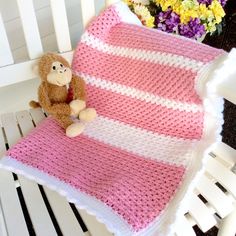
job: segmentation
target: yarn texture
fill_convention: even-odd
[[[197,42],[144,27],[124,3],[117,3],[108,8],[89,24],[76,49],[72,65],[73,72],[83,78],[86,83],[88,105],[94,107],[98,114],[96,120],[87,125],[83,134],[73,139],[68,138],[52,117],[47,118],[25,138],[8,151],[6,155],[0,162],[0,166],[24,175],[59,192],[81,208],[96,216],[98,220],[106,224],[107,228],[117,236],[138,236],[167,235],[173,233],[173,226],[179,215],[183,214],[194,186],[201,175],[209,151],[216,142],[221,140],[220,133],[223,120],[222,116],[223,102],[215,93],[215,88],[219,75],[228,56],[224,51],[207,46]]]

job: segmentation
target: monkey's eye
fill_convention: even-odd
[[[60,64],[61,67],[64,67],[62,66],[64,65]]]
[[[55,70],[56,70],[56,66],[53,66],[52,69]]]

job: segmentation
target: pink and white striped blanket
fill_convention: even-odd
[[[6,156],[0,162],[1,166],[15,171],[57,190],[80,208],[84,208],[105,224],[109,230],[119,236],[135,236],[168,235],[173,231],[173,224],[188,202],[188,197],[201,173],[210,147],[219,140],[222,122],[222,100],[214,92],[215,85],[222,77],[224,68],[214,69],[225,58],[225,66],[231,58],[224,52],[197,42],[143,27],[124,3],[118,3],[108,8],[91,23],[82,37],[75,52],[72,66],[75,73],[84,78],[87,84],[88,100],[89,106],[95,107],[98,113],[97,119],[88,125],[82,135],[73,139],[66,138],[64,132],[52,118],[47,118],[25,138],[7,152]]]

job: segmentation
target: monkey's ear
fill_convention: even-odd
[[[38,64],[34,64],[32,67],[32,70],[34,74],[38,76],[39,74],[39,68]]]

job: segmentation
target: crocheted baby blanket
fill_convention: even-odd
[[[180,37],[171,35],[141,26],[137,17],[131,13],[125,4],[119,3],[108,8],[90,24],[83,36],[75,52],[72,66],[75,73],[84,78],[87,84],[88,105],[96,108],[98,115],[96,120],[87,125],[85,132],[77,138],[70,139],[65,136],[64,132],[52,118],[47,118],[25,138],[7,152],[6,156],[0,162],[1,166],[22,174],[58,191],[79,207],[85,209],[106,225],[109,230],[119,236],[135,236],[167,235],[173,232],[173,224],[178,216],[183,213],[189,197],[203,169],[203,163],[212,144],[219,140],[222,123],[222,99],[216,96],[214,89],[216,84],[226,76],[224,69],[233,59],[223,51]],[[224,67],[214,69],[224,60]]]

